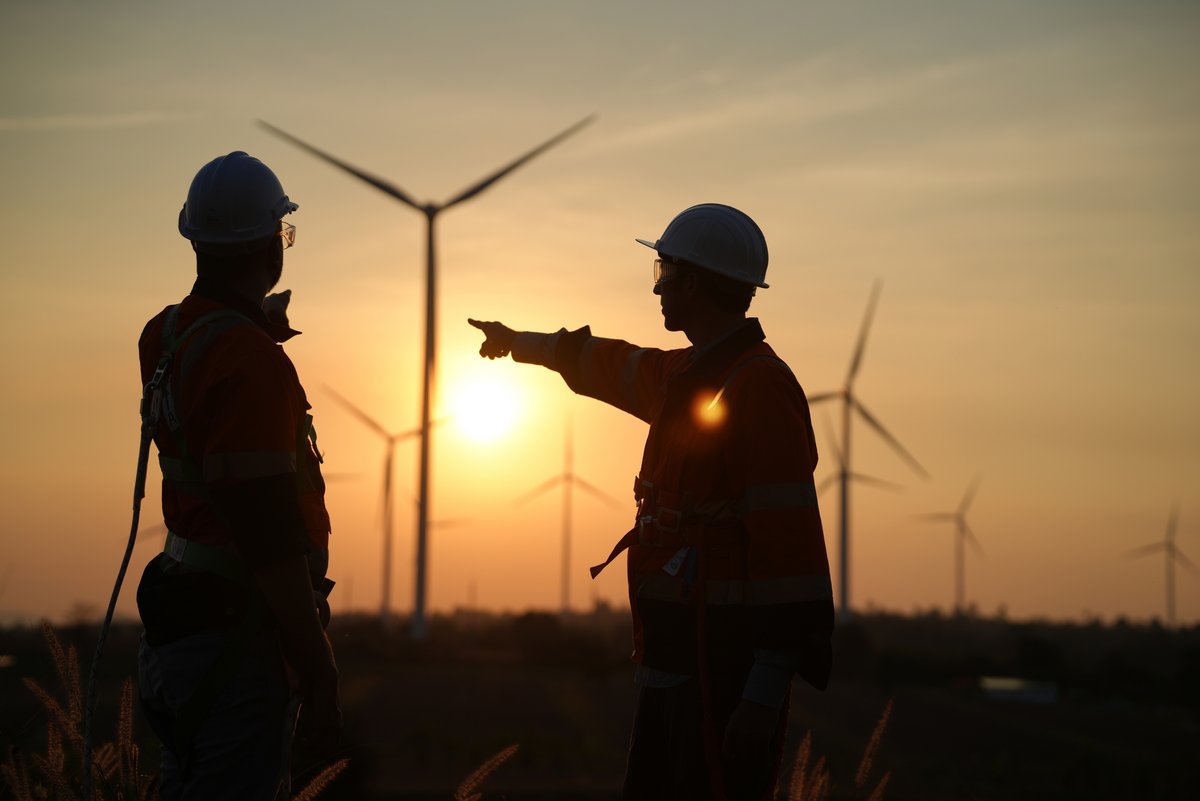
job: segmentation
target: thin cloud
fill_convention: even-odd
[[[704,97],[710,105],[703,110],[669,115],[664,111],[661,119],[617,133],[603,143],[593,145],[593,150],[608,151],[641,148],[729,128],[768,123],[802,126],[876,108],[889,107],[947,85],[960,77],[966,65],[951,64],[917,70],[887,79],[856,80],[825,84],[808,76],[802,71],[783,77],[776,77],[755,89],[732,92],[724,98]],[[705,96],[707,87],[723,83],[719,76],[711,75],[705,79],[706,88],[692,87],[693,96]]]
[[[118,113],[84,113],[28,116],[0,116],[0,132],[27,132],[114,129],[171,124],[194,120],[204,115],[196,112],[172,112],[141,111]]]

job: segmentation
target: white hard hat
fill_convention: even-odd
[[[290,201],[277,177],[264,163],[240,150],[212,160],[199,170],[191,184],[186,201],[179,215],[179,230],[182,236],[196,243],[209,244],[235,244],[264,239],[278,232],[280,218],[299,209],[297,204]]]
[[[730,206],[712,203],[707,203],[690,207],[677,215],[669,224],[660,238],[653,242],[641,239],[636,241],[674,259],[686,262],[743,283],[766,289],[769,285],[764,281],[768,260],[768,252],[765,239],[759,227],[748,215]]]

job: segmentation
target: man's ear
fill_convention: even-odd
[[[694,296],[699,290],[699,279],[694,271],[690,270],[679,279],[683,282],[682,287],[686,296],[690,298]]]

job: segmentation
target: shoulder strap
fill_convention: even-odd
[[[200,356],[216,334],[232,326],[252,322],[249,318],[231,309],[218,309],[201,316],[181,333],[177,334],[180,303],[168,309],[162,331],[162,354],[156,379],[161,396],[161,414],[176,444],[178,457],[166,457],[159,453],[159,460],[165,480],[173,483],[182,490],[203,496],[206,492],[201,467],[192,456],[174,398],[174,388],[182,386],[176,382]],[[174,370],[177,352],[191,337],[204,328],[204,336],[187,350],[184,362]]]
[[[243,314],[228,308],[215,310],[199,317],[180,334],[176,335],[180,305],[176,304],[168,312],[162,329],[162,342],[163,358],[173,365],[178,351],[196,332],[207,327],[204,338],[187,351],[185,364],[180,365],[164,383],[164,402],[163,411],[166,422],[173,433],[178,434],[182,424],[176,409],[171,388],[173,383],[172,378],[185,373],[206,349],[215,335],[233,325],[253,322]],[[215,326],[210,324],[224,320],[227,325]]]

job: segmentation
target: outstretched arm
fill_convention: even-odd
[[[467,319],[470,324],[484,333],[485,340],[480,349],[481,356],[493,359],[510,355],[517,362],[542,365],[559,373],[574,392],[600,400],[649,422],[660,400],[668,376],[685,368],[692,349],[668,351],[640,347],[624,341],[594,337],[587,325],[573,332],[563,329],[550,333],[515,331],[500,323]]]

